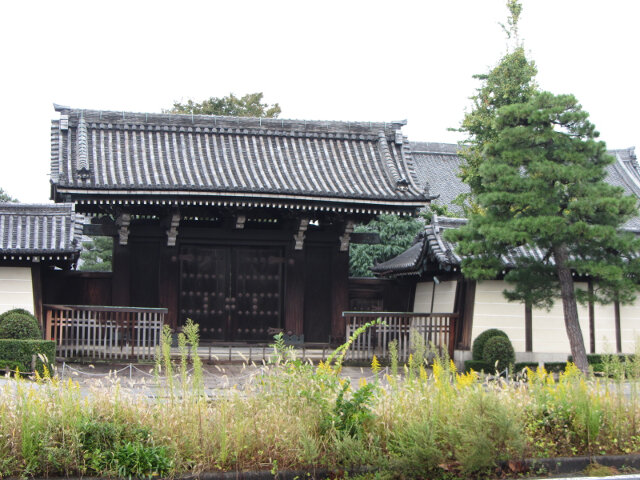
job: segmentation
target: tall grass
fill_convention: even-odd
[[[373,467],[389,478],[442,478],[490,474],[503,462],[532,457],[634,453],[640,452],[638,377],[630,367],[618,379],[602,380],[584,377],[572,364],[557,378],[540,368],[514,380],[485,380],[475,373],[460,374],[448,358],[429,355],[423,345],[416,344],[410,365],[399,368],[392,355],[392,375],[384,375],[374,363],[374,381],[353,385],[339,375],[344,349],[339,350],[328,362],[314,365],[295,359],[281,341],[275,345],[273,359],[250,386],[241,391],[233,388],[215,396],[204,388],[198,353],[197,325],[188,324],[179,340],[180,363],[172,366],[169,353],[172,332],[166,331],[157,360],[157,372],[176,374],[180,381],[166,383],[165,390],[157,399],[143,398],[121,387],[118,379],[97,386],[86,396],[76,383],[47,377],[36,382],[22,380],[6,383],[0,396],[0,476],[83,475],[137,476],[165,475],[212,470],[262,470]],[[393,373],[404,369],[405,375]]]

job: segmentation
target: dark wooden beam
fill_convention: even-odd
[[[83,234],[90,236],[117,236],[118,232],[115,224],[83,224]]]
[[[371,233],[367,233],[364,232],[360,233],[351,233],[350,238],[350,244],[366,244],[370,245],[375,244],[380,244],[381,240],[378,232]]]

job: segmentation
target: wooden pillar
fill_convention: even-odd
[[[284,319],[284,325],[285,331],[295,335],[300,335],[304,333],[304,307],[305,285],[305,266],[306,250],[299,250],[289,249],[286,257],[285,274]]]
[[[40,262],[33,262],[31,268],[32,284],[33,294],[34,314],[38,321],[43,332],[44,332],[45,322],[43,315],[42,276],[42,270]]]
[[[458,348],[462,350],[469,350],[471,347],[471,339],[473,322],[475,298],[476,282],[472,280],[464,280],[465,284],[463,304],[457,321],[461,323],[460,328],[460,338]]]
[[[341,251],[337,248],[333,251],[332,272],[332,283],[331,287],[332,297],[332,312],[331,329],[332,343],[342,344],[345,341],[346,327],[342,313],[348,310],[348,286],[349,264],[349,255],[348,251]]]
[[[112,266],[113,271],[112,280],[112,294],[113,304],[117,306],[130,306],[130,250],[128,245],[121,245],[116,236],[114,240]]]
[[[616,349],[617,353],[622,353],[621,330],[621,322],[620,309],[620,305],[619,301],[614,301],[615,323],[615,327]]]
[[[178,325],[178,318],[180,282],[180,266],[178,254],[178,249],[175,247],[169,247],[165,246],[161,247],[160,258],[160,262],[158,272],[158,282],[159,302],[161,307],[169,309],[165,319],[165,323],[169,324],[172,329],[177,329]]]
[[[533,352],[532,343],[533,330],[532,327],[532,306],[529,302],[525,302],[525,352]]]
[[[590,299],[588,304],[589,318],[589,333],[590,353],[596,353],[595,330],[595,317],[594,302]],[[594,295],[593,294],[593,284],[591,278],[588,281],[588,293],[590,298]]]

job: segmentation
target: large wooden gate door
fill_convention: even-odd
[[[282,318],[282,293],[283,277],[282,250],[278,248],[242,247],[182,246],[180,258],[180,320],[183,325],[188,317],[200,325],[201,339],[213,341],[266,341],[272,337],[270,330],[281,326]]]
[[[269,329],[281,328],[282,294],[282,271],[283,265],[281,248],[260,248],[240,247],[233,249],[232,288],[233,293],[232,302],[232,336],[234,340],[246,340],[261,341],[273,339]]]
[[[184,324],[188,318],[199,324],[201,338],[205,340],[226,340],[229,334],[228,317],[229,297],[228,274],[228,248],[223,248],[196,246],[185,246],[181,248],[180,261],[180,325]]]

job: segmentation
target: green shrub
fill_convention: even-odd
[[[8,360],[4,360],[0,359],[0,371],[5,371],[3,372],[11,371],[15,372],[16,371],[24,371],[22,364],[19,362]]]
[[[36,317],[30,312],[27,310],[20,308],[16,308],[0,313],[0,323],[1,323],[4,317],[11,314],[16,313],[28,316],[32,318],[37,321]]]
[[[22,340],[33,339],[42,339],[42,335],[36,319],[32,315],[16,312],[12,312],[4,316],[0,321],[0,339],[18,339]]]
[[[536,371],[540,363],[536,362],[518,362],[514,364],[514,373],[518,373],[522,372],[525,368],[528,368],[534,371]]]
[[[487,341],[491,338],[497,336],[508,338],[507,334],[503,331],[498,329],[488,329],[480,334],[473,342],[472,351],[472,359],[476,361],[484,361],[484,347]]]
[[[14,362],[13,364],[19,368],[23,372],[31,372],[32,357],[36,355],[36,370],[41,376],[44,372],[43,360],[37,355],[45,356],[47,363],[47,368],[51,369],[51,363],[55,361],[55,342],[44,340],[24,340],[0,339],[0,364],[5,361]]]
[[[512,344],[508,338],[500,336],[494,336],[487,340],[484,346],[483,353],[483,360],[499,370],[507,368],[514,364],[515,360],[515,353]]]
[[[464,370],[466,374],[472,369],[477,372],[483,371],[488,373],[493,371],[494,366],[482,361],[470,360],[464,361]]]
[[[567,364],[567,362],[545,362],[544,365],[545,369],[549,372],[553,372],[557,373],[564,372]]]

